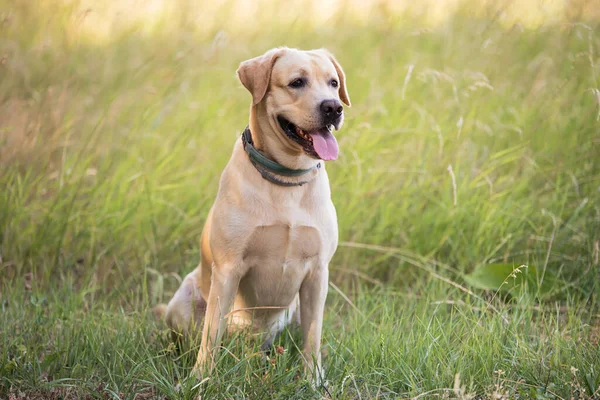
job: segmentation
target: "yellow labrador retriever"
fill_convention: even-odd
[[[235,144],[231,158],[221,176],[218,194],[206,221],[201,240],[201,264],[186,277],[166,308],[166,321],[173,330],[184,333],[204,323],[195,372],[199,377],[208,374],[214,365],[215,350],[219,347],[226,326],[242,327],[251,326],[267,333],[264,347],[270,347],[275,336],[292,319],[299,320],[302,328],[304,365],[308,373],[318,382],[322,376],[320,348],[323,315],[328,286],[328,265],[337,247],[338,233],[336,212],[332,200],[324,160],[335,160],[338,155],[338,144],[332,132],[343,124],[343,103],[350,106],[343,69],[327,50],[304,51],[277,47],[258,57],[242,62],[237,72],[239,79],[252,95],[249,126]]]

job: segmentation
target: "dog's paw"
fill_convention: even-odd
[[[205,376],[205,369],[201,364],[197,363],[196,364],[192,370],[191,375],[191,377],[197,380],[201,381]]]
[[[308,381],[311,385],[313,389],[317,390],[323,386],[326,382],[325,379],[324,370],[321,365],[313,368],[306,368],[306,377]]]
[[[192,376],[196,379],[200,381],[206,380],[211,373],[215,368],[215,364],[211,356],[206,356],[202,354],[199,354],[198,359],[192,371]]]

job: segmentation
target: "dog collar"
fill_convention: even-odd
[[[243,147],[253,165],[265,180],[281,186],[300,186],[308,183],[311,179],[303,181],[292,182],[283,181],[276,176],[297,177],[305,175],[321,167],[321,163],[320,162],[314,167],[307,169],[290,169],[268,158],[254,147],[251,134],[249,127],[246,127],[242,135],[242,139]]]

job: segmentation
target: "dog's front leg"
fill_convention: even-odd
[[[323,377],[323,371],[321,365],[321,354],[320,350],[324,307],[328,289],[328,265],[318,265],[305,279],[300,289],[300,301],[301,323],[303,338],[303,351],[305,371],[308,373],[308,377],[317,385],[321,384]]]
[[[200,378],[205,377],[213,369],[215,361],[215,351],[220,345],[223,334],[226,328],[226,315],[230,311],[236,295],[240,280],[240,276],[236,272],[236,267],[229,265],[213,266],[212,273],[210,291],[208,298],[200,350],[199,351],[193,373]]]

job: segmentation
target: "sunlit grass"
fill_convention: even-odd
[[[149,3],[17,2],[0,2],[0,368],[0,398],[21,392],[47,398],[52,389],[65,396],[159,396],[191,398],[198,388],[188,377],[199,342],[190,340],[179,353],[168,341],[164,326],[152,319],[149,308],[170,298],[180,279],[198,263],[200,230],[217,189],[219,175],[248,117],[249,95],[234,76],[239,62],[280,44],[303,48],[328,47],[345,67],[353,106],[339,135],[341,158],[327,166],[340,225],[340,246],[330,267],[333,284],[326,313],[324,359],[332,398],[460,397],[460,390],[490,397],[496,389],[509,398],[587,398],[600,386],[598,341],[600,276],[600,152],[599,97],[600,33],[589,1],[565,9],[562,2],[445,2],[437,7],[399,2],[332,2],[324,9],[298,2],[241,7],[229,1],[226,7],[189,2]],[[217,373],[203,389],[207,397],[258,398],[320,397],[325,389],[315,391],[297,376],[299,335],[294,330],[281,339],[286,352],[271,364],[248,337],[229,338]],[[467,284],[464,276],[487,263],[531,265],[556,277],[555,288],[542,294],[523,287],[508,294],[478,291]]]

